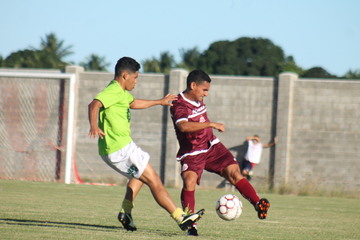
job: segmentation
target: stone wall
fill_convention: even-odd
[[[209,94],[205,99],[210,119],[215,122],[225,123],[225,133],[214,133],[230,150],[240,162],[246,150],[244,141],[247,136],[258,134],[264,143],[270,141],[274,136],[278,136],[278,143],[274,148],[264,149],[260,164],[255,167],[252,182],[256,187],[267,186],[278,188],[285,186],[296,189],[309,187],[330,190],[347,190],[359,193],[360,185],[359,165],[360,149],[358,142],[360,138],[360,81],[316,79],[299,79],[297,75],[292,73],[282,73],[276,78],[269,77],[213,76]],[[113,78],[113,73],[93,72],[85,72],[82,67],[68,66],[65,72],[77,75],[75,127],[75,151],[74,158],[81,179],[92,182],[108,182],[125,183],[126,179],[118,174],[103,163],[97,152],[97,141],[88,137],[89,126],[88,119],[88,105],[97,93],[104,89]],[[176,162],[175,157],[178,147],[168,107],[157,106],[143,110],[132,110],[132,135],[135,142],[151,156],[151,163],[159,174],[167,186],[181,187],[182,183],[179,174],[179,163]],[[182,69],[173,69],[169,75],[159,74],[140,74],[136,88],[131,92],[135,98],[150,99],[159,99],[168,93],[176,94],[185,89],[188,72]],[[219,186],[223,179],[213,174],[204,173],[201,186],[210,188]]]
[[[275,148],[263,150],[262,163],[254,167],[253,185],[268,183],[272,186],[277,187],[288,185],[294,188],[300,188],[315,184],[320,189],[336,188],[359,189],[360,180],[357,173],[360,169],[358,161],[360,150],[357,141],[360,137],[359,109],[360,103],[360,81],[354,81],[315,79],[299,79],[296,74],[284,73],[277,78],[226,76],[213,76],[209,95],[205,99],[209,116],[212,121],[225,123],[225,133],[214,132],[240,162],[246,149],[244,141],[247,136],[259,134],[265,144],[277,135],[279,141]],[[178,146],[167,107],[157,106],[149,109],[132,111],[132,131],[134,141],[151,155],[151,162],[168,186],[181,186],[179,175],[179,164],[174,160]],[[102,90],[112,78],[112,74],[82,72],[80,76],[76,158],[80,174],[85,178],[96,180],[103,180],[107,178],[122,179],[105,166],[96,154],[96,141],[88,139],[87,105],[97,93]],[[178,93],[185,89],[188,71],[174,68],[169,75],[157,74],[140,74],[138,84],[132,93],[136,98],[157,99],[168,93]],[[202,187],[213,187],[219,185],[223,179],[213,174],[204,173],[202,180]],[[86,165],[93,166],[94,173],[86,169]]]

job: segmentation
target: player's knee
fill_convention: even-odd
[[[184,178],[183,184],[183,188],[186,190],[191,191],[195,190],[196,185],[197,181],[197,179],[195,178],[186,178],[185,180]]]
[[[157,187],[158,185],[162,185],[162,184],[160,177],[155,173],[157,172],[151,171],[144,171],[144,172],[140,178],[140,180],[150,187]]]
[[[190,191],[194,190],[196,186],[198,178],[197,174],[194,172],[185,172],[182,174],[183,184],[183,188]]]
[[[234,185],[240,180],[244,177],[242,176],[244,175],[240,174],[240,171],[228,171],[230,172],[226,172],[225,177],[230,183]]]

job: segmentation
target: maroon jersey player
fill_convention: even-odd
[[[183,92],[178,95],[178,99],[174,101],[170,111],[180,148],[176,156],[182,167],[181,174],[183,182],[183,186],[181,194],[181,200],[183,209],[188,209],[193,213],[195,208],[195,189],[197,184],[199,185],[203,170],[217,174],[228,180],[255,208],[260,219],[265,219],[270,205],[269,201],[264,198],[260,199],[254,188],[240,173],[239,165],[234,157],[231,153],[220,141],[213,133],[213,129],[223,132],[225,129],[223,123],[211,122],[207,115],[207,109],[202,99],[208,95],[210,88],[211,79],[206,73],[201,70],[195,70],[190,72],[187,78],[187,87]],[[188,230],[188,235],[198,235],[196,226]]]

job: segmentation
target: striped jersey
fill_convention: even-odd
[[[205,128],[205,129],[189,133],[180,132],[176,125],[179,121],[198,122],[210,122],[207,115],[207,110],[205,104],[202,102],[194,101],[187,99],[181,92],[178,96],[178,99],[172,102],[173,106],[171,106],[170,111],[176,134],[180,147],[177,154],[177,159],[180,160],[188,155],[195,155],[200,154],[207,151],[212,145],[218,143],[219,141],[213,133],[212,128]]]

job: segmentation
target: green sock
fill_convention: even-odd
[[[124,212],[130,214],[131,214],[132,209],[134,206],[133,202],[129,200],[125,199],[124,199],[122,203],[122,208],[120,212]]]

